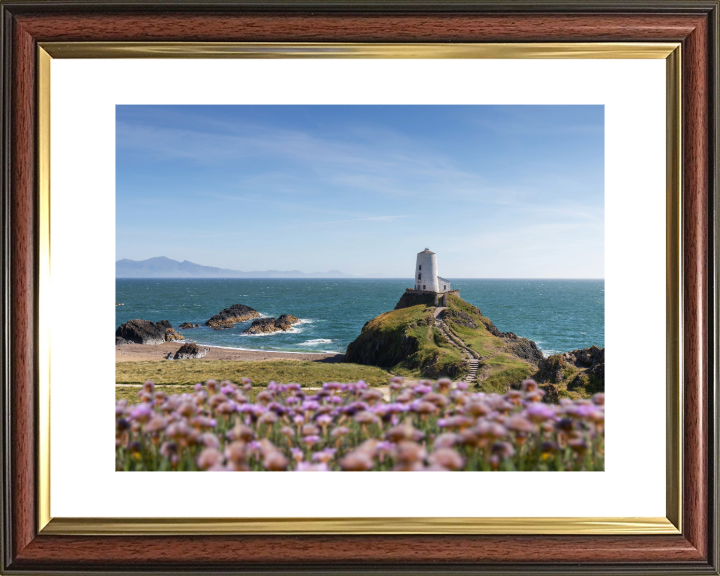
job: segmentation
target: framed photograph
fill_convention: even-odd
[[[718,573],[717,460],[717,2],[620,2],[607,4],[385,3],[19,2],[2,2],[3,344],[3,571],[8,573],[103,572],[449,572]]]

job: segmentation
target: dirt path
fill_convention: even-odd
[[[481,355],[466,345],[454,334],[446,323],[439,317],[442,311],[446,310],[446,307],[436,307],[434,314],[436,326],[447,339],[451,345],[460,351],[462,355],[469,363],[470,369],[464,380],[469,383],[476,382]]]
[[[310,353],[272,352],[229,349],[205,346],[199,346],[208,349],[208,353],[202,360],[264,361],[269,360],[296,360],[334,363],[342,361],[343,354],[331,353]],[[183,342],[166,342],[156,346],[136,344],[129,344],[116,346],[116,362],[133,361],[164,361],[169,352],[173,354],[180,348]]]

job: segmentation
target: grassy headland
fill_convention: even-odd
[[[480,364],[478,372],[480,389],[490,392],[504,392],[513,384],[518,384],[537,370],[537,362],[543,358],[536,346],[526,339],[500,333],[490,320],[482,315],[479,309],[454,295],[448,295],[446,308],[435,318],[436,308],[433,302],[406,307],[381,314],[367,323],[359,336],[348,348],[344,361],[383,367],[395,374],[411,377],[437,378],[443,376],[454,378],[464,377],[469,370],[471,354],[449,338],[456,338],[480,356]]]
[[[384,313],[369,321],[364,327],[360,335],[349,347],[344,361],[368,365],[381,366],[395,374],[411,377],[435,376],[444,375],[452,377],[460,375],[465,363],[459,350],[451,345],[447,339],[436,327],[433,314],[434,308],[427,305],[418,305]]]

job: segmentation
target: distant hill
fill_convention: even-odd
[[[297,270],[287,271],[270,270],[266,271],[253,271],[247,272],[222,268],[199,265],[186,260],[181,262],[162,256],[140,261],[128,259],[121,259],[116,262],[116,278],[123,278],[353,278],[354,276],[335,270],[324,272],[305,273]]]

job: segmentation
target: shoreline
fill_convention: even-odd
[[[249,361],[288,360],[333,363],[341,362],[345,354],[340,353],[321,353],[285,352],[250,350],[199,345],[199,347],[208,349],[208,353],[202,360]],[[115,345],[116,362],[141,361],[164,361],[169,352],[173,354],[183,345],[184,341],[174,341],[156,345],[131,344]]]

